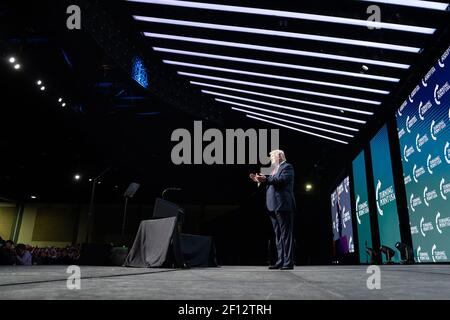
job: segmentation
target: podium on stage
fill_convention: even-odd
[[[152,219],[142,221],[140,225],[132,247],[125,261],[124,266],[135,267],[169,267],[173,266],[182,267],[202,267],[217,266],[214,245],[211,237],[186,234],[181,233],[184,210],[177,205],[169,201],[160,198],[156,198]]]

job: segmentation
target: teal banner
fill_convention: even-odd
[[[352,164],[353,170],[354,189],[353,190],[355,202],[355,213],[357,224],[357,230],[359,249],[359,257],[360,263],[370,263],[370,257],[364,248],[372,248],[372,238],[369,206],[367,182],[365,160],[364,152],[361,152],[355,159]]]
[[[376,206],[380,240],[380,244],[390,248],[396,252],[392,259],[393,262],[400,262],[400,254],[394,245],[401,241],[398,212],[396,196],[394,184],[390,150],[389,145],[387,126],[385,125],[370,142],[375,194],[376,200]],[[383,254],[383,262],[386,262],[386,255]]]

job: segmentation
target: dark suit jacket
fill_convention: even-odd
[[[285,162],[280,165],[276,174],[267,178],[266,185],[266,206],[269,211],[295,211],[295,201],[293,189],[294,183],[294,170],[292,165]]]

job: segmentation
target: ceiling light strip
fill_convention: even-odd
[[[379,105],[382,103],[379,101],[370,100],[344,96],[324,93],[320,92],[304,90],[270,85],[253,82],[244,81],[232,79],[217,77],[210,76],[192,73],[178,71],[177,73],[180,75],[194,77],[198,78],[232,83],[245,85],[264,88],[277,90],[298,93],[316,96],[344,100],[369,104],[374,105]]]
[[[318,112],[291,107],[282,105],[265,102],[263,101],[250,99],[237,96],[229,95],[211,91],[206,90],[202,90],[203,93],[216,96],[244,101],[273,107],[297,112],[305,113],[314,115],[319,116],[331,118],[344,121],[347,121],[360,124],[365,124],[367,121],[362,120],[345,117],[332,115],[332,114]]]
[[[138,21],[163,24],[192,27],[226,31],[249,33],[298,39],[334,43],[348,45],[360,46],[381,49],[406,52],[411,53],[420,53],[421,48],[416,47],[383,43],[352,39],[316,35],[281,31],[246,27],[216,24],[180,20],[159,18],[155,17],[140,16],[134,15],[134,19]]]
[[[346,56],[299,50],[281,48],[266,46],[232,42],[207,39],[172,35],[148,32],[144,32],[144,36],[161,39],[181,41],[191,42],[199,44],[205,44],[222,46],[270,52],[295,55],[334,60],[364,64],[368,64],[381,66],[394,68],[407,69],[411,66],[404,64],[379,60],[361,58]]]
[[[386,95],[390,93],[389,91],[363,87],[341,84],[307,79],[290,77],[282,76],[271,74],[267,74],[234,69],[217,67],[205,65],[188,63],[184,62],[169,60],[163,60],[163,62],[170,65],[174,65],[188,67],[192,68],[209,70],[225,72],[266,78],[290,81],[310,84],[340,88],[345,89],[354,90],[373,93]]]
[[[254,59],[241,58],[237,57],[228,56],[211,54],[189,51],[158,47],[153,47],[154,51],[161,52],[206,58],[222,60],[264,65],[270,66],[287,68],[315,72],[319,72],[329,74],[333,74],[354,77],[375,80],[391,82],[399,82],[401,79],[397,78],[362,73],[350,72],[339,70],[298,65],[274,62]]]
[[[260,111],[279,115],[283,116],[316,123],[324,125],[342,129],[350,131],[357,132],[359,131],[359,129],[347,126],[340,125],[333,123],[318,120],[310,118],[307,118],[283,112],[279,112],[274,110],[257,107],[248,105],[223,99],[217,98],[215,98],[216,101],[231,105],[238,106],[246,108]]]
[[[277,99],[287,101],[320,107],[337,110],[342,111],[346,111],[361,114],[373,116],[373,112],[355,109],[326,104],[313,102],[304,100],[295,99],[284,97],[257,92],[240,89],[222,86],[199,82],[194,81],[190,81],[191,84],[196,85],[213,88],[220,89],[237,92],[254,95]],[[300,110],[305,110],[303,109],[297,109]]]
[[[359,26],[370,28],[384,29],[418,33],[429,34],[433,34],[436,29],[432,28],[408,25],[398,24],[383,22],[371,21],[364,19],[358,19],[324,15],[285,11],[248,7],[235,6],[197,2],[174,0],[128,0],[128,1],[151,4],[155,4],[171,6],[175,6],[189,8],[213,10],[218,11],[240,13],[261,15],[286,18],[297,19],[321,22]]]
[[[410,0],[407,1],[403,0],[359,0],[362,1],[387,4],[391,5],[395,5],[412,7],[435,10],[445,11],[449,8],[449,4],[448,3],[436,2],[432,1]]]
[[[326,129],[319,127],[313,126],[284,119],[271,116],[262,114],[260,113],[242,109],[240,108],[232,107],[231,109],[236,111],[243,112],[247,114],[250,114],[260,116],[266,118],[284,122],[307,128],[313,129],[330,133],[347,137],[353,138],[355,136],[353,135],[344,133],[332,130]]]
[[[322,135],[301,129],[293,127],[273,121],[254,116],[250,115],[245,115],[249,118],[276,125],[280,127],[282,127],[297,131],[306,134],[310,135],[329,140],[337,142],[344,144],[348,144],[348,142],[341,140]]]

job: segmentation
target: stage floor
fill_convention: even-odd
[[[278,299],[450,299],[450,265],[419,265],[397,266],[381,266],[381,290],[369,290],[366,283],[369,276],[366,266],[301,266],[292,271],[272,271],[264,267],[240,266],[227,266],[216,268],[180,270],[164,269],[143,269],[116,267],[103,267],[81,266],[81,290],[69,290],[66,285],[67,279],[66,266],[42,266],[22,267],[0,266],[0,299],[179,299],[183,300],[222,299],[258,299],[263,300]]]

